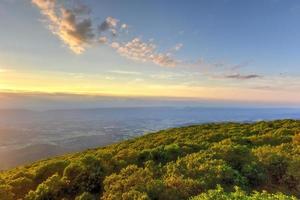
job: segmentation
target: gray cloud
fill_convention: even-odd
[[[98,28],[100,32],[106,31],[110,29],[112,30],[116,30],[113,28],[116,28],[118,24],[119,20],[115,18],[111,17],[107,17],[104,22],[101,23]]]
[[[252,74],[244,75],[237,73],[238,74],[225,75],[224,78],[231,79],[246,80],[260,78],[264,77],[263,76],[256,74]]]
[[[94,37],[91,20],[88,14],[90,10],[86,7],[78,4],[73,8],[67,8],[62,5],[57,6],[57,0],[32,0],[32,3],[38,7],[43,15],[48,19],[49,23],[49,28],[53,34],[57,35],[74,53],[79,54],[83,52]]]

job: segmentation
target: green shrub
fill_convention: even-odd
[[[96,200],[96,198],[91,194],[87,192],[82,193],[79,197],[78,195],[75,199],[76,200]]]
[[[297,198],[292,196],[288,196],[281,193],[272,194],[265,192],[267,191],[259,192],[254,192],[250,194],[248,194],[236,186],[234,192],[225,192],[222,187],[218,186],[216,190],[210,190],[197,196],[190,198],[190,200],[297,200]]]
[[[58,174],[54,174],[54,175],[50,177],[44,182],[39,185],[35,191],[30,191],[26,197],[25,199],[28,200],[50,200],[61,199],[64,194],[65,182],[61,180],[60,176]]]

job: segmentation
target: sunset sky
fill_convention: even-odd
[[[210,99],[224,101],[229,100],[278,103],[282,105],[300,105],[300,0],[253,0],[249,1],[231,0],[192,0],[188,1],[132,0],[128,1],[120,0],[67,0],[0,0],[0,91],[4,97],[6,93],[48,93],[59,93],[89,95],[97,95],[157,97],[174,97],[200,99]]]

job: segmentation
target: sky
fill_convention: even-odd
[[[0,99],[12,94],[33,94],[43,96],[59,94],[87,96],[99,96],[169,98],[178,98],[208,100],[224,102],[229,101],[248,102],[288,106],[300,105],[300,23],[300,2],[296,0],[192,0],[185,1],[169,0],[162,1],[156,0],[129,0],[67,0],[0,0]]]

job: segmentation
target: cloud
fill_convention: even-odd
[[[106,76],[105,79],[108,80],[115,80],[117,78],[110,76]]]
[[[135,38],[131,40],[131,41],[123,43],[111,42],[111,47],[115,49],[120,55],[132,60],[143,62],[151,62],[160,66],[169,67],[175,67],[178,63],[178,61],[177,61],[171,57],[168,53],[157,53],[156,50],[156,45],[150,42],[148,43],[144,42],[139,38]]]
[[[121,28],[124,29],[128,29],[128,25],[124,23],[124,24],[121,25]]]
[[[172,57],[170,52],[162,53],[156,51],[156,45],[151,42],[146,43],[135,37],[128,41],[123,41],[125,40],[118,41],[118,35],[124,30],[128,31],[128,25],[124,23],[121,24],[119,19],[109,16],[98,26],[98,32],[95,32],[92,21],[89,15],[91,10],[85,5],[81,5],[77,2],[72,8],[69,8],[63,4],[55,0],[32,0],[32,3],[38,7],[43,15],[48,19],[48,25],[51,32],[59,37],[74,53],[79,54],[83,52],[92,44],[106,44],[116,50],[120,55],[132,60],[143,62],[150,62],[157,65],[167,67],[174,67],[180,62],[173,58]],[[171,51],[179,51],[183,45],[179,42]]]
[[[167,54],[163,54],[161,53],[159,54],[154,54],[150,56],[152,62],[158,65],[168,67],[174,67],[178,65],[179,61],[176,60],[172,58]]]
[[[225,75],[224,78],[231,79],[246,80],[259,78],[263,78],[261,77],[263,76],[256,74],[242,75],[238,73],[237,74]]]
[[[130,75],[140,75],[141,73],[140,72],[132,71],[117,70],[111,70],[113,71],[109,71],[109,73],[119,74]]]
[[[60,2],[60,4],[55,0],[32,0],[32,3],[38,7],[43,15],[48,19],[48,26],[52,33],[56,35],[76,54],[80,54],[86,50],[90,45],[95,43],[102,44],[107,44],[110,38],[107,35],[103,36],[102,34],[107,31],[111,32],[111,36],[116,37],[119,28],[119,20],[115,18],[109,16],[98,26],[99,32],[97,33],[93,28],[93,23],[89,14],[91,12],[90,8],[85,5],[79,4],[78,1],[74,1],[76,5],[69,8]],[[128,24],[122,24],[120,28],[124,29],[128,28]],[[94,40],[97,35],[98,40]]]
[[[111,29],[111,32],[114,37],[118,36],[117,35],[117,30],[115,29]]]
[[[185,60],[181,61],[173,55],[183,47],[183,43],[178,43],[165,52],[158,51],[159,47],[153,42],[154,40],[143,41],[138,37],[128,34],[129,25],[111,16],[106,17],[103,22],[98,25],[95,24],[90,17],[91,9],[75,0],[71,4],[63,3],[67,1],[49,0],[32,0],[32,3],[39,8],[41,13],[48,19],[48,26],[52,33],[58,36],[74,53],[78,54],[82,53],[90,46],[104,44],[111,47],[120,55],[134,61],[151,63],[163,67],[175,67],[180,65],[187,67],[196,67],[206,76],[211,77],[244,80],[259,78],[262,76],[255,74],[244,75],[240,74],[240,69],[248,65],[249,62],[242,63],[237,65],[229,65],[225,63],[209,63],[202,60],[194,62],[189,60]]]
[[[111,45],[112,48],[117,49],[121,46],[120,45],[118,42],[112,42]]]
[[[66,8],[62,5],[58,6],[56,0],[32,0],[32,3],[38,7],[43,15],[48,19],[49,23],[49,28],[53,34],[57,35],[74,53],[79,54],[83,52],[89,44],[94,37],[91,20],[88,14],[89,12],[88,8],[84,6],[78,4],[72,9]],[[60,9],[57,8],[60,7]]]
[[[99,31],[101,32],[111,29],[113,29],[116,30],[113,28],[117,27],[119,20],[115,18],[111,17],[107,17],[104,22],[101,23],[99,27]]]
[[[181,43],[179,43],[175,45],[173,49],[175,51],[179,51],[183,46],[183,44]]]
[[[123,24],[120,26],[119,24],[120,20],[112,17],[110,16],[106,18],[98,27],[98,31],[100,35],[107,31],[109,31],[111,34],[111,36],[116,37],[118,33],[118,30],[123,29]],[[127,28],[127,25],[126,26]]]
[[[253,73],[245,74],[242,72],[242,68],[248,66],[250,62],[245,62],[238,64],[233,65],[229,63],[217,61],[218,62],[207,62],[207,61],[203,59],[199,59],[198,61],[194,62],[186,62],[186,65],[195,68],[200,69],[202,74],[209,78],[215,79],[216,80],[225,79],[242,80],[261,79],[265,78],[264,76],[254,72]]]
[[[250,63],[251,65],[251,61],[248,61],[244,62],[231,66],[230,70],[235,71],[233,70],[238,70],[242,68],[247,67]]]
[[[102,36],[102,37],[99,38],[99,43],[104,44],[106,44],[108,40],[107,37]]]

